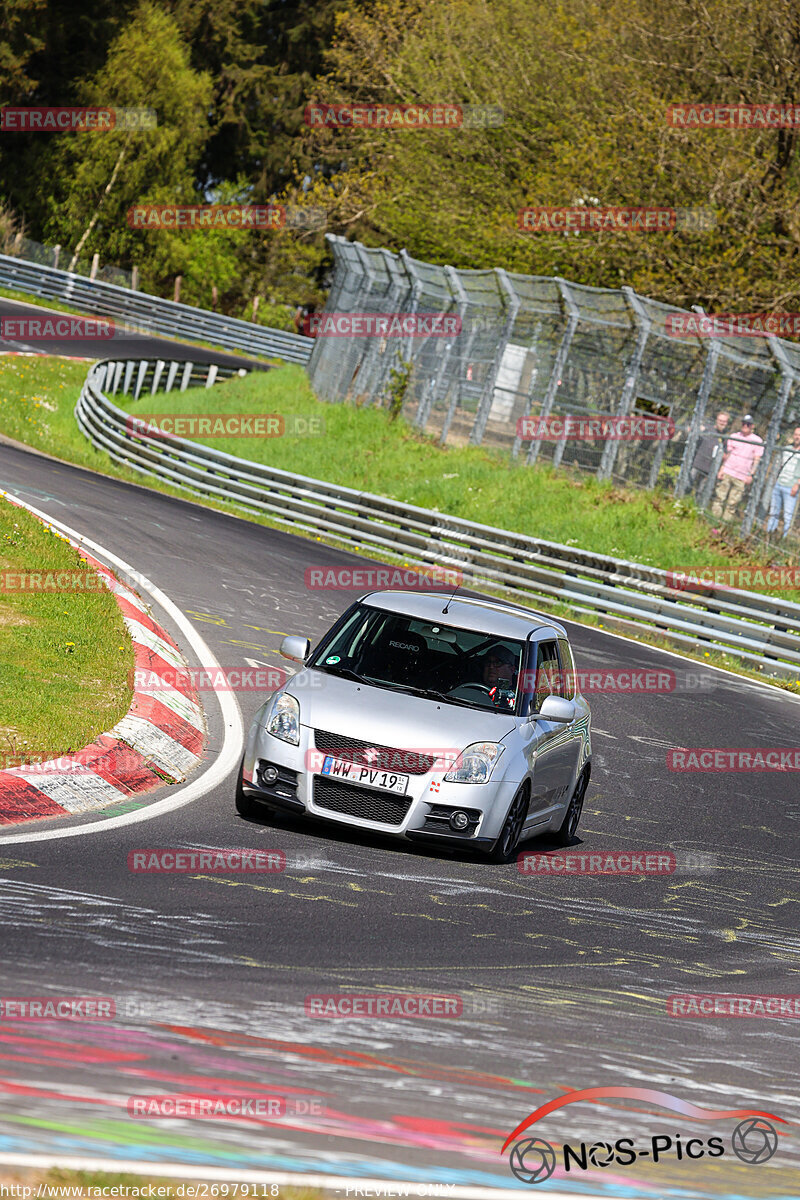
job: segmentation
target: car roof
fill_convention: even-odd
[[[425,592],[396,590],[367,593],[358,599],[368,606],[427,621],[431,621],[477,632],[515,639],[525,639],[534,631],[543,628],[553,630],[559,636],[567,638],[566,632],[560,624],[549,617],[514,604],[491,598],[456,596],[449,590]],[[446,614],[441,611],[447,606],[448,610]]]

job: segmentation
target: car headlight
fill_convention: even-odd
[[[453,767],[444,777],[445,782],[472,783],[485,783],[489,781],[494,766],[504,748],[501,744],[489,742],[471,744],[460,754]]]
[[[290,744],[299,745],[300,719],[300,711],[299,702],[292,696],[286,693],[279,693],[274,699],[268,712],[265,727],[267,732],[271,735]]]

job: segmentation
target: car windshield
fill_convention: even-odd
[[[511,713],[516,711],[524,642],[509,639],[358,605],[332,637],[324,641],[309,663],[312,668],[351,679],[359,679],[370,684],[473,708]]]

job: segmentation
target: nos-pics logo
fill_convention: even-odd
[[[749,1165],[767,1162],[777,1152],[778,1134],[772,1122],[786,1123],[784,1119],[770,1113],[757,1110],[709,1110],[656,1090],[627,1086],[591,1088],[572,1092],[549,1102],[537,1109],[512,1131],[502,1147],[503,1154],[513,1142],[509,1157],[510,1170],[519,1180],[530,1185],[541,1183],[552,1176],[561,1161],[564,1173],[614,1166],[630,1166],[639,1159],[657,1162],[667,1157],[693,1160],[719,1157],[728,1152],[721,1136],[704,1138],[677,1133],[673,1136],[656,1134],[639,1147],[633,1138],[626,1137],[592,1143],[563,1144],[559,1153],[550,1143],[537,1136],[521,1137],[536,1123],[551,1113],[570,1104],[609,1098],[628,1098],[660,1106],[691,1120],[714,1121],[739,1117],[730,1139],[730,1149],[737,1158]]]

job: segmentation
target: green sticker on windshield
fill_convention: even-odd
[[[341,661],[340,656],[331,656],[325,659],[326,664],[335,664]]]

